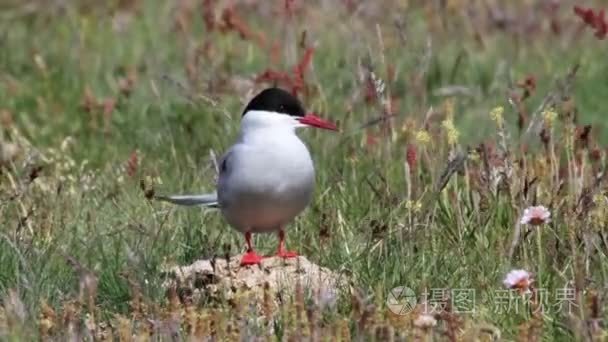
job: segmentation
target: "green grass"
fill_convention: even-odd
[[[277,41],[280,60],[275,64],[264,49],[234,32],[209,32],[195,10],[190,27],[184,32],[175,31],[173,2],[142,1],[124,32],[115,32],[108,14],[114,7],[92,6],[87,10],[69,6],[63,14],[37,4],[29,15],[12,5],[0,12],[0,109],[13,123],[3,122],[0,143],[20,146],[20,153],[0,167],[0,298],[8,298],[9,289],[16,289],[29,317],[37,317],[43,300],[56,310],[79,294],[79,272],[65,260],[69,255],[99,280],[95,304],[106,321],[128,313],[132,291],[122,274],[130,274],[150,303],[166,303],[162,265],[187,264],[206,256],[241,253],[244,239],[224,222],[219,213],[173,207],[146,199],[140,187],[140,180],[157,193],[212,191],[215,177],[210,151],[219,156],[235,138],[245,95],[230,83],[236,78],[251,78],[268,68],[289,71],[303,53],[298,44],[302,30],[316,47],[311,67],[305,72],[310,94],[303,98],[308,107],[340,123],[341,134],[302,131],[317,166],[317,189],[312,205],[288,229],[288,245],[318,264],[352,273],[355,286],[372,295],[381,315],[388,311],[382,306],[391,288],[407,285],[420,294],[425,288],[476,289],[476,313],[460,316],[472,325],[492,324],[508,339],[523,335],[518,329],[536,318],[528,313],[497,314],[492,311],[505,274],[513,268],[523,268],[540,275],[535,284],[553,294],[559,288],[583,279],[586,299],[592,289],[605,297],[607,249],[603,233],[605,220],[593,221],[587,212],[579,219],[572,213],[582,188],[570,181],[556,194],[555,171],[539,172],[538,202],[551,208],[553,223],[538,229],[542,238],[540,250],[535,230],[523,236],[512,258],[507,255],[520,214],[533,201],[516,195],[523,186],[523,170],[514,171],[508,192],[493,193],[487,184],[474,184],[472,171],[482,169],[481,162],[469,161],[465,171],[452,177],[444,191],[434,198],[433,187],[447,163],[449,150],[441,127],[447,99],[434,93],[439,88],[456,84],[469,88],[474,95],[452,97],[460,148],[498,140],[496,127],[487,113],[494,107],[504,105],[513,164],[520,156],[516,113],[507,101],[508,86],[533,73],[539,86],[523,104],[531,114],[575,64],[581,64],[570,95],[575,100],[579,124],[593,124],[593,140],[605,152],[604,108],[608,107],[606,44],[594,39],[591,31],[578,31],[579,21],[566,6],[558,11],[565,33],[554,35],[547,30],[548,19],[535,11],[543,31],[520,35],[500,29],[481,30],[482,45],[472,37],[473,20],[451,11],[441,17],[448,29],[430,31],[424,7],[385,4],[377,17],[368,9],[349,16],[342,5],[330,4],[331,10],[308,9],[286,25],[284,16],[267,16],[262,8],[236,8],[254,31],[263,31],[269,41]],[[363,102],[365,86],[359,78],[368,62],[397,103],[391,136],[383,136],[378,125],[360,128],[366,121],[382,115],[381,105]],[[562,312],[549,312],[539,334],[545,340],[579,339],[587,332]],[[117,100],[105,124],[102,108],[87,112],[82,105],[87,86],[95,98]],[[557,109],[562,117],[553,135],[563,167],[568,148],[563,146],[568,120],[559,103]],[[431,106],[438,115],[429,122],[433,143],[423,148],[414,138]],[[531,166],[546,155],[535,133],[526,144],[534,152],[526,155]],[[407,144],[417,145],[419,162],[408,179],[405,168]],[[120,95],[120,81],[131,69],[137,75],[129,97]],[[256,237],[255,245],[266,254],[274,250],[277,240],[270,235]],[[193,66],[196,74],[189,82],[186,66],[207,43],[210,51]],[[350,315],[351,305],[346,295],[333,317],[337,320]],[[125,166],[134,150],[139,162],[133,176],[129,176]],[[393,22],[396,17],[406,21],[404,42]],[[407,200],[422,202],[420,212],[407,209]],[[587,309],[574,315],[583,321],[594,317]],[[593,173],[586,163],[584,186],[588,186]],[[376,145],[366,145],[367,133],[378,137]],[[29,182],[34,167],[42,166],[37,179]],[[602,182],[594,194],[603,194],[606,185]],[[388,66],[396,72],[388,83]],[[604,171],[604,160],[596,167]]]

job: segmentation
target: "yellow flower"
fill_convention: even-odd
[[[448,144],[453,145],[457,143],[459,136],[459,132],[456,128],[451,117],[446,118],[442,123],[442,127],[445,129],[447,137],[448,143]]]
[[[405,204],[406,209],[410,210],[414,212],[418,212],[422,209],[422,205],[420,201],[417,201],[407,200]]]
[[[556,119],[558,115],[556,111],[552,108],[548,109],[547,109],[542,112],[542,115],[545,122],[548,126],[552,126],[553,123]]]
[[[602,205],[606,205],[606,197],[600,194],[597,194],[593,196],[593,200],[594,204],[598,205],[598,206]]]
[[[424,145],[428,144],[431,140],[430,134],[425,130],[419,130],[416,134],[415,139],[419,144]]]
[[[447,117],[453,117],[455,110],[455,100],[452,98],[448,98],[444,103],[444,107],[446,114]]]
[[[480,160],[480,156],[479,153],[475,150],[471,150],[468,155],[469,160],[473,161],[475,162]]]
[[[502,126],[504,122],[503,114],[504,112],[504,108],[500,106],[495,108],[490,111],[490,116],[492,120],[496,122],[498,126]]]

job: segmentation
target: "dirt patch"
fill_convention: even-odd
[[[205,260],[199,260],[190,265],[172,267],[169,271],[171,279],[166,283],[167,288],[176,284],[179,289],[186,290],[193,301],[197,301],[203,296],[230,299],[241,289],[253,293],[255,297],[262,298],[265,291],[276,299],[295,293],[297,286],[301,286],[304,292],[321,302],[327,304],[335,299],[340,292],[349,289],[347,278],[339,273],[313,263],[303,256],[287,259],[276,257],[265,258],[260,265],[241,267],[240,264],[241,254],[230,259],[220,258]]]

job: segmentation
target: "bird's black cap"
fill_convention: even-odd
[[[302,104],[297,97],[282,89],[276,87],[272,87],[263,90],[252,99],[242,113],[242,117],[249,111],[255,110],[264,111],[270,111],[292,116],[301,117],[305,117],[305,111]]]

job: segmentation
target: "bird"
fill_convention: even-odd
[[[283,258],[297,258],[297,252],[285,250],[285,228],[310,204],[315,184],[315,168],[308,148],[295,132],[300,128],[310,127],[338,131],[337,125],[311,112],[307,113],[301,101],[293,94],[279,87],[270,87],[261,91],[248,102],[241,115],[240,130],[236,142],[227,150],[218,163],[219,174],[215,192],[201,195],[185,195],[157,196],[157,199],[175,204],[188,206],[197,205],[219,209],[230,226],[244,234],[247,248],[240,261],[240,266],[246,266],[260,264],[264,258],[255,252],[251,241],[253,233],[277,233],[279,242],[276,256]]]

